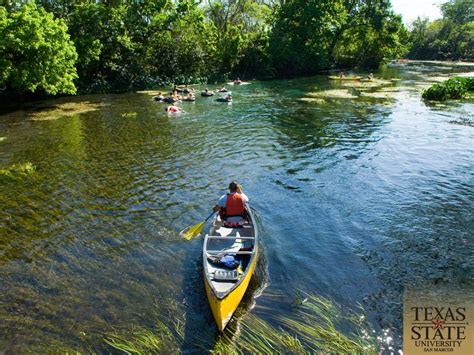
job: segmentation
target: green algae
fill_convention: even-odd
[[[325,104],[328,102],[325,100],[320,98],[316,98],[308,97],[310,98],[304,97],[306,98],[301,98],[297,100],[301,102],[302,102],[318,104]]]
[[[345,89],[329,89],[331,90],[326,90],[315,92],[310,92],[305,95],[316,98],[327,99],[356,99],[357,97]]]
[[[17,180],[34,174],[37,168],[30,162],[21,163],[13,164],[7,167],[0,170],[0,179]]]
[[[29,112],[28,115],[29,119],[33,121],[39,121],[54,120],[63,117],[73,116],[78,114],[87,112],[96,111],[103,107],[103,104],[101,103],[86,101],[80,102],[71,102],[59,103],[42,109],[38,111]]]
[[[137,112],[124,112],[126,113],[122,113],[121,116],[121,117],[126,118],[135,118],[137,116]]]

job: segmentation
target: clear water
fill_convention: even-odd
[[[348,87],[321,76],[303,79],[257,82],[232,88],[234,103],[230,105],[199,97],[195,104],[183,103],[186,114],[171,117],[164,112],[164,106],[145,94],[99,95],[80,99],[103,102],[103,109],[48,121],[32,122],[18,114],[0,115],[0,166],[29,161],[37,167],[34,175],[14,182],[0,181],[0,349],[12,352],[69,347],[81,350],[106,351],[103,337],[107,332],[154,326],[154,313],[164,309],[185,319],[185,339],[197,336],[211,343],[217,334],[205,297],[201,272],[201,240],[182,241],[176,232],[205,218],[232,178],[241,182],[259,216],[262,233],[262,254],[259,269],[243,306],[265,319],[269,314],[291,312],[290,305],[298,290],[320,295],[353,309],[362,304],[377,335],[389,332],[396,348],[401,347],[401,297],[404,287],[422,284],[450,284],[455,287],[473,286],[474,175],[474,105],[469,102],[455,102],[442,106],[428,106],[420,100],[420,88],[438,77],[474,68],[416,64],[389,68],[374,74],[390,81],[390,99],[327,98],[325,102],[311,103],[297,101],[311,92]],[[186,341],[183,350],[195,349],[195,344]],[[350,92],[359,95],[357,86]],[[137,115],[121,116],[132,111]]]

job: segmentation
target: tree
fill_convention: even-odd
[[[337,65],[351,67],[351,66],[376,67],[381,63],[403,55],[408,51],[409,34],[402,22],[401,17],[394,14],[389,0],[344,0],[344,6],[347,14],[345,20],[337,30],[334,40],[333,53],[333,58]]]
[[[331,54],[334,36],[336,31],[344,20],[346,14],[341,0],[296,0],[281,3],[276,9],[274,17],[274,23],[270,43],[270,50],[275,68],[280,74],[289,75],[310,74],[329,66],[331,62]]]
[[[213,0],[208,3],[206,14],[216,29],[217,64],[219,72],[226,74],[233,72],[236,69],[246,72],[255,73],[261,71],[266,72],[269,61],[266,57],[268,42],[268,35],[269,27],[267,21],[271,12],[270,7],[265,1],[237,0]],[[261,66],[257,66],[255,62],[260,62]],[[260,53],[264,57],[259,57]]]
[[[474,22],[474,0],[451,0],[441,5],[441,10],[444,18],[453,22],[459,25],[463,25],[470,22]]]
[[[412,47],[409,54],[409,58],[422,59],[455,60],[474,60],[474,0],[451,0],[441,5],[443,18],[429,23],[425,20],[418,19],[414,21],[410,37],[412,42]]]
[[[376,67],[382,62],[405,54],[408,40],[408,33],[403,24],[400,17],[394,14],[389,0],[340,0],[334,1],[296,0],[283,2],[276,7],[274,25],[270,45],[270,50],[276,70],[280,73],[294,75],[315,73],[334,64],[341,66],[355,66]]]
[[[152,76],[160,76],[169,80],[188,81],[207,76],[216,70],[215,66],[216,40],[216,30],[212,23],[206,20],[203,10],[192,1],[183,0],[167,10],[155,13],[150,24],[150,34],[145,54],[145,59]]]
[[[67,26],[63,20],[54,18],[52,14],[47,12],[42,8],[37,9],[35,4],[26,4],[17,9],[8,12],[4,6],[0,7],[0,81],[9,88],[21,93],[42,91],[53,95],[61,93],[73,94],[77,91],[73,81],[77,78],[75,65],[77,57],[75,48],[67,32]]]

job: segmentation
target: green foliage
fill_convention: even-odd
[[[126,90],[133,87],[142,75],[142,66],[138,49],[142,46],[133,39],[133,34],[126,20],[129,13],[129,7],[125,5],[109,6],[104,3],[79,3],[73,8],[68,20],[69,30],[74,41],[79,54],[78,67],[80,78],[79,85],[86,90],[90,87],[108,92],[114,87],[120,90]],[[137,23],[137,29],[141,25]]]
[[[442,13],[444,18],[449,20],[455,23],[460,25],[468,23],[474,21],[474,0],[451,0],[441,5]]]
[[[161,86],[179,79],[188,82],[202,81],[202,77],[206,76],[213,72],[216,54],[215,39],[215,30],[212,23],[205,19],[203,10],[192,1],[186,0],[176,2],[147,0],[128,4],[119,2],[110,4],[86,2],[77,4],[72,7],[68,19],[69,31],[75,43],[79,55],[78,70],[80,78],[79,85],[82,92],[99,92],[120,91]]]
[[[310,1],[296,0],[283,3],[275,10],[275,18],[270,47],[270,52],[277,70],[286,74],[300,74],[313,73],[329,67],[333,63],[339,66],[355,66],[376,67],[382,62],[403,55],[406,51],[406,46],[408,42],[408,34],[399,16],[394,15],[389,1],[385,0],[363,1],[341,0],[335,1]]]
[[[360,66],[367,67],[376,67],[381,63],[386,62],[394,58],[402,57],[407,51],[408,33],[403,25],[400,17],[390,15],[386,17],[378,30],[371,26],[352,26],[341,35],[334,49],[334,57],[336,62],[339,66],[346,67]]]
[[[189,1],[183,1],[178,3],[174,14],[159,13],[153,17],[151,24],[151,32],[145,54],[145,61],[150,67],[150,74],[167,78],[171,80],[179,78],[185,82],[197,81],[195,79],[211,74],[214,70],[216,51],[215,43],[216,35],[214,25],[206,20],[202,11],[197,5]]]
[[[54,19],[52,14],[47,12],[42,8],[37,9],[35,4],[28,4],[8,12],[4,6],[0,7],[0,82],[8,88],[20,93],[41,91],[53,95],[61,93],[75,94],[76,90],[73,80],[77,78],[75,65],[77,57],[76,50],[67,33],[67,27],[63,19]]]
[[[345,67],[361,66],[366,67],[376,67],[381,63],[403,56],[407,51],[408,39],[409,37],[408,32],[402,22],[401,17],[394,14],[391,8],[390,2],[386,0],[377,0],[375,1],[344,1],[345,10],[347,13],[346,20],[336,33],[335,44],[333,48],[333,54],[335,62],[340,66]]]
[[[269,67],[270,63],[268,56],[268,45],[269,17],[271,13],[271,8],[267,3],[248,0],[233,0],[229,1],[219,0],[209,1],[209,3],[206,13],[210,21],[213,23],[216,30],[215,44],[217,49],[216,64],[219,72],[223,73],[238,72],[236,73],[247,74],[268,75],[271,70]]]
[[[328,67],[331,62],[331,54],[335,29],[341,26],[345,19],[346,15],[342,1],[326,0],[322,1],[316,0],[295,0],[281,3],[274,11],[274,25],[270,41],[270,53],[272,57],[275,69],[280,73],[287,75],[309,74]]]
[[[419,59],[442,60],[474,60],[474,0],[454,0],[444,3],[441,7],[443,18],[430,22],[426,19],[419,18],[413,22],[410,37],[412,45],[409,55],[410,58]]]
[[[459,77],[451,78],[444,82],[436,84],[424,91],[422,95],[423,99],[434,101],[443,101],[449,99],[460,99],[465,97],[466,93],[470,91],[474,91],[474,78]]]
[[[241,54],[239,62],[232,68],[233,77],[255,75],[266,78],[270,78],[275,76],[275,71],[272,65],[272,59],[269,50],[269,35],[265,30],[260,32],[252,33],[252,35],[248,37],[247,45],[241,50]]]
[[[399,17],[393,15],[389,0],[364,1],[360,0],[298,0],[275,2],[244,0],[211,0],[203,4],[194,0],[89,1],[36,0],[37,5],[26,2],[9,2],[7,7],[0,7],[0,83],[19,92],[40,90],[48,94],[75,93],[75,83],[80,93],[120,91],[151,88],[177,83],[190,83],[234,77],[266,77],[311,74],[335,65],[350,66],[376,66],[381,62],[404,54],[406,32]]]

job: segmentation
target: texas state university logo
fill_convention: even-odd
[[[404,354],[408,355],[415,354],[439,353],[460,354],[474,354],[474,342],[473,327],[474,323],[470,324],[469,320],[472,320],[472,301],[470,302],[467,296],[457,293],[456,297],[448,298],[445,293],[438,294],[429,292],[422,294],[418,291],[416,292],[406,292],[404,302]]]

